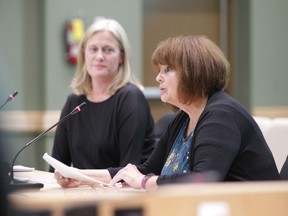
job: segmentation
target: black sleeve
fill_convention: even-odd
[[[144,95],[139,89],[135,87],[136,88],[129,88],[123,89],[126,91],[121,93],[121,97],[119,101],[118,128],[118,143],[120,147],[119,150],[120,158],[119,165],[124,166],[128,164],[128,163],[139,164],[149,156],[154,147],[154,134],[153,130],[154,124],[148,103]]]

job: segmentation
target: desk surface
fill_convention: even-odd
[[[74,188],[63,188],[57,184],[53,173],[41,171],[37,171],[23,172],[15,172],[14,175],[16,177],[26,178],[32,181],[43,183],[44,187],[40,189],[21,190],[13,192],[8,195],[9,202],[13,208],[22,211],[34,212],[45,211],[47,210],[50,211],[52,216],[64,216],[64,209],[74,208],[91,205],[99,205],[100,203],[121,200],[131,197],[140,196],[145,191],[141,190],[136,190],[128,187],[124,187],[119,189],[108,188],[101,187],[93,188],[89,186],[86,186]]]
[[[205,206],[209,209],[216,204],[229,211],[226,215],[240,216],[259,215],[263,216],[267,215],[288,216],[288,181],[260,182],[214,183],[204,183],[173,185],[162,186],[157,191],[149,193],[145,193],[141,190],[136,190],[129,188],[124,188],[117,190],[98,188],[84,187],[65,189],[56,184],[52,173],[37,171],[29,172],[15,173],[15,176],[25,177],[31,180],[44,183],[44,188],[39,190],[21,191],[16,192],[9,195],[9,201],[17,207],[30,210],[50,209],[53,216],[63,216],[63,208],[92,204],[96,205],[99,215],[115,216],[115,209],[135,209],[139,208],[143,210],[144,216],[163,215],[171,216],[179,215],[183,216],[188,215],[193,215],[202,216],[199,212],[199,208]]]
[[[26,205],[37,202],[39,204],[48,205],[52,205],[57,202],[66,203],[70,203],[74,201],[85,202],[92,201],[100,201],[108,199],[120,199],[124,197],[133,196],[140,194],[144,192],[144,190],[136,190],[132,188],[128,187],[119,188],[97,187],[84,186],[73,188],[63,188],[58,184],[54,178],[54,174],[48,172],[40,171],[36,171],[24,172],[15,172],[15,177],[27,178],[32,181],[43,183],[44,187],[40,189],[36,189],[22,190],[11,193],[9,197],[13,197],[12,201],[20,205]],[[27,199],[23,199],[24,196]],[[43,206],[39,206],[42,208]]]

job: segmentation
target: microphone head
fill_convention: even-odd
[[[81,103],[78,107],[81,109],[85,108],[87,105],[87,104],[88,103],[85,102]]]
[[[73,115],[77,113],[83,111],[81,110],[87,106],[87,104],[88,103],[84,102],[82,103],[76,107],[74,109],[71,113]]]
[[[18,91],[16,89],[12,95],[14,98],[18,93]]]
[[[13,100],[18,93],[18,91],[16,89],[9,97],[10,100]]]

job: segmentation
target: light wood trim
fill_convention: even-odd
[[[0,129],[4,131],[12,132],[33,133],[37,132],[41,132],[47,129],[57,122],[59,121],[60,114],[60,110],[41,111],[37,111],[4,111],[0,113]],[[252,111],[253,116],[262,116],[274,118],[279,117],[288,117],[288,107],[255,107]],[[55,128],[50,131],[54,132]],[[168,109],[163,107],[165,111]],[[163,105],[160,101],[159,104]],[[157,119],[159,118],[154,118]]]
[[[0,113],[0,129],[4,131],[13,132],[28,133],[41,132],[47,129],[57,122],[58,122],[60,115],[60,111],[6,111]],[[51,131],[55,131],[54,127]]]
[[[288,107],[256,107],[252,109],[252,112],[254,116],[261,116],[274,118],[279,117],[288,117]]]

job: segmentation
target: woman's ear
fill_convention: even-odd
[[[123,51],[121,51],[120,56],[119,65],[123,65],[124,63],[125,56]]]

